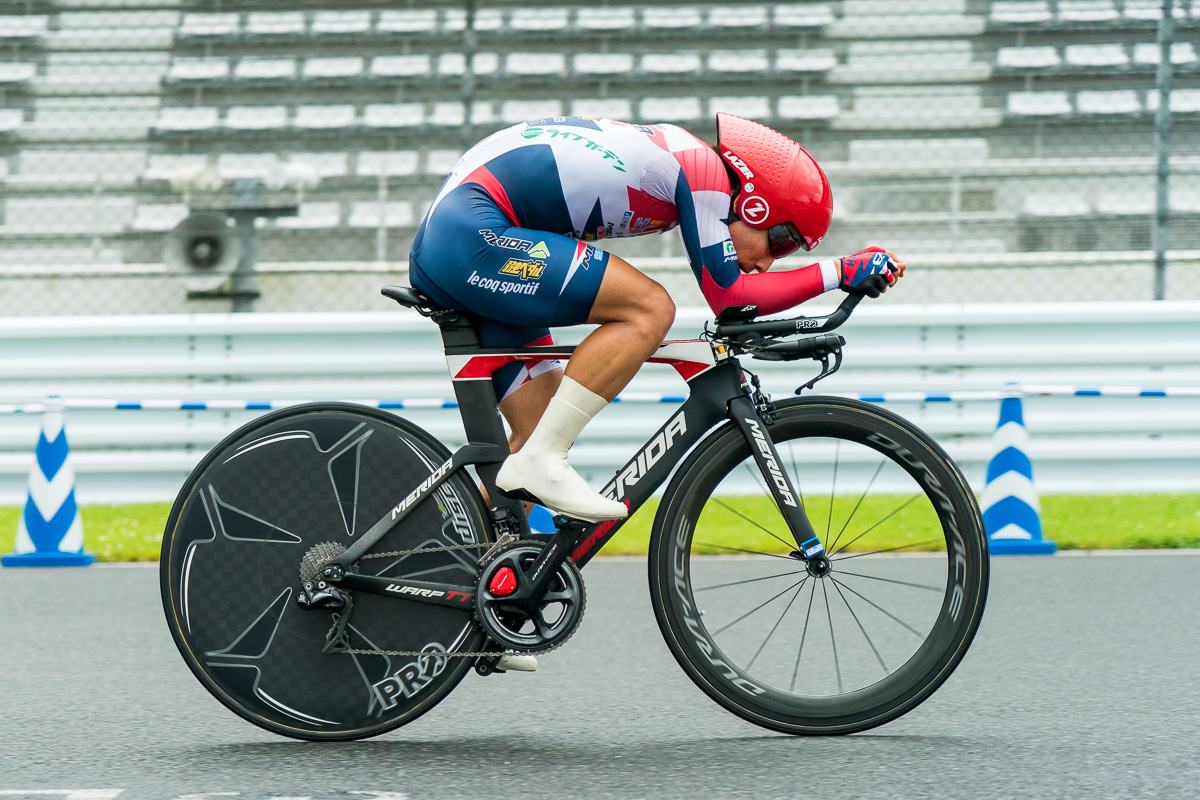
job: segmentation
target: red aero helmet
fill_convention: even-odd
[[[763,230],[785,222],[793,223],[801,235],[808,250],[814,249],[826,235],[832,218],[832,192],[826,177],[816,161],[794,141],[766,126],[728,113],[717,112],[718,148],[723,159],[741,175],[742,187],[734,208],[738,217],[752,228]]]

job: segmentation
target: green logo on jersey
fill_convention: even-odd
[[[524,129],[521,133],[522,137],[528,139],[534,139],[547,134],[552,138],[561,138],[581,144],[587,149],[600,153],[605,160],[612,159],[618,163],[611,165],[615,170],[625,172],[623,161],[613,152],[603,147],[587,137],[569,130],[561,130],[554,128],[535,126],[531,126]]]
[[[527,251],[530,256],[536,258],[550,258],[550,253],[544,241],[541,241]]]

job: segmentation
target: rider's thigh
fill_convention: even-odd
[[[675,318],[675,305],[665,288],[618,256],[610,255],[608,266],[589,316],[589,322],[596,324],[614,322],[631,323],[645,327],[660,339],[665,336]]]
[[[480,317],[477,322],[481,346],[489,348],[518,348],[553,345],[554,341],[548,329],[527,328]],[[493,387],[497,401],[501,402],[542,374],[562,367],[557,359],[547,360],[523,359],[503,365],[494,371],[492,377]]]
[[[585,323],[603,280],[609,256],[605,251],[564,235],[514,226],[481,187],[470,183],[450,191],[422,224],[421,243],[410,256],[410,277],[415,287],[442,303],[505,324],[533,328],[547,328]]]

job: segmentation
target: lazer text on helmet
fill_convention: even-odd
[[[747,179],[753,179],[754,175],[743,160],[728,150],[724,150],[723,154],[742,174]]]

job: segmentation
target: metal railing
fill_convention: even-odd
[[[269,407],[310,400],[357,400],[392,407],[455,447],[463,436],[457,412],[442,402],[453,397],[436,327],[408,311],[374,313],[87,317],[0,320],[0,505],[21,503],[39,422],[35,412],[49,392],[70,401],[66,420],[82,503],[169,500],[202,454],[224,436]],[[1014,381],[1029,392],[1026,416],[1038,485],[1045,492],[1200,491],[1200,302],[1010,305],[867,305],[843,328],[848,342],[843,370],[817,386],[820,391],[880,401],[936,436],[980,490],[1000,397]],[[611,405],[585,431],[571,458],[584,475],[601,482],[663,420],[663,401],[674,402],[687,389],[669,368],[647,366],[627,390],[624,402]],[[744,361],[776,398],[787,396],[814,371],[808,364]],[[703,309],[682,309],[671,336],[692,339],[709,317]],[[566,330],[562,341],[578,341],[585,330]]]

